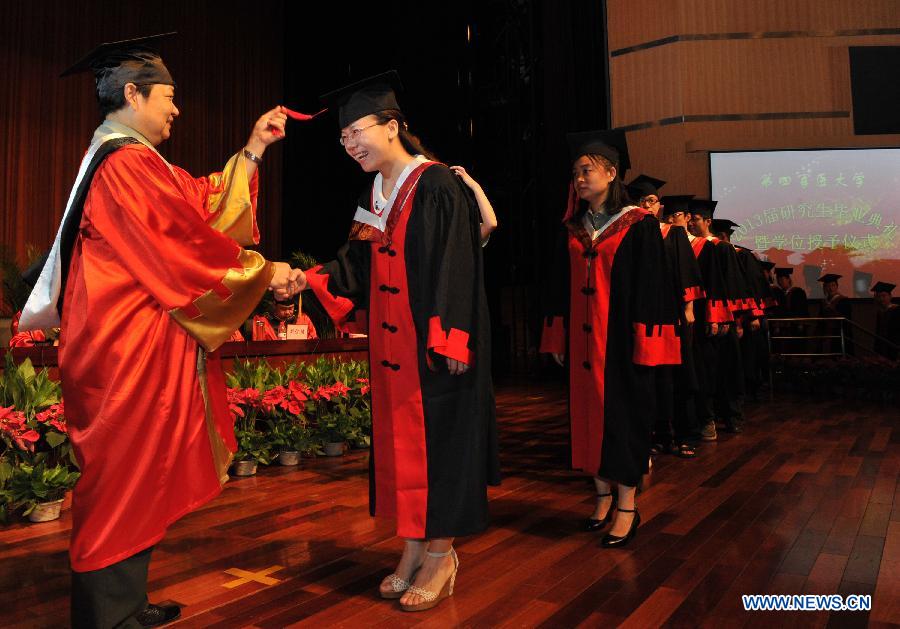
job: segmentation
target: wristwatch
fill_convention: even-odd
[[[243,150],[243,155],[248,159],[258,165],[262,163],[262,158],[254,153],[250,151],[245,147]]]

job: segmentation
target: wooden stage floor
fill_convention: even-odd
[[[377,596],[378,582],[392,570],[401,547],[390,524],[367,516],[367,452],[357,452],[339,460],[304,461],[301,468],[264,467],[258,476],[229,482],[220,498],[175,524],[153,554],[149,584],[151,601],[171,600],[185,605],[179,627],[441,627],[710,626],[889,626],[900,621],[900,427],[896,409],[851,402],[782,401],[777,405],[749,405],[747,431],[703,447],[697,460],[658,457],[639,502],[643,522],[635,539],[625,549],[601,549],[598,535],[579,531],[578,524],[590,511],[594,499],[586,478],[566,470],[567,428],[565,393],[559,385],[518,385],[497,387],[504,484],[491,490],[492,526],[485,534],[457,541],[461,563],[456,595],[431,612],[407,614]],[[0,626],[58,627],[67,625],[69,577],[66,549],[71,521],[67,512],[60,521],[38,525],[16,524],[0,529]],[[872,594],[872,612],[744,612],[740,595],[758,593]]]

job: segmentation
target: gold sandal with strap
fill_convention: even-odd
[[[427,555],[434,558],[441,558],[450,555],[454,561],[454,568],[453,572],[442,588],[439,593],[432,592],[416,586],[410,586],[406,591],[422,598],[424,602],[413,605],[400,604],[401,610],[409,612],[424,611],[435,607],[443,600],[453,595],[454,587],[459,565],[459,559],[453,547],[445,553],[435,553],[430,551],[426,551]]]

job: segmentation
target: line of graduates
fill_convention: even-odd
[[[569,368],[572,467],[593,474],[597,503],[584,528],[597,531],[612,523],[601,544],[610,547],[624,545],[635,535],[640,519],[635,500],[637,486],[649,467],[652,451],[692,458],[699,440],[716,441],[716,417],[732,432],[741,432],[744,392],[757,393],[768,362],[761,318],[775,304],[761,263],[751,251],[728,242],[734,223],[712,219],[717,202],[684,195],[659,198],[664,181],[642,174],[625,187],[623,176],[630,165],[625,134],[616,130],[575,133],[568,136],[572,173],[567,206],[558,240],[551,283],[545,297],[545,317],[540,350]]]

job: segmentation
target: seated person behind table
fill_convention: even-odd
[[[307,339],[317,339],[318,337],[316,329],[312,321],[302,310],[302,302],[299,295],[291,300],[283,302],[273,300],[270,310],[263,315],[256,315],[253,319],[253,340],[285,340],[286,336],[280,337],[277,331],[283,321],[285,327],[284,332],[285,336],[287,325],[306,325],[308,332]]]

